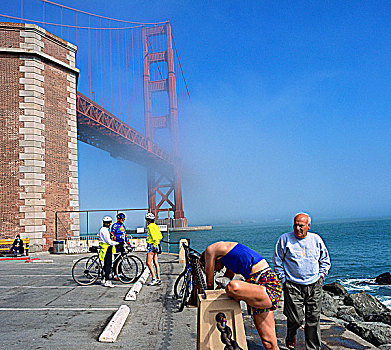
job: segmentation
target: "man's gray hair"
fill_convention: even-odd
[[[308,224],[311,224],[311,218],[309,214],[304,212],[300,212],[296,214],[295,213],[294,220],[297,216],[302,215],[304,215],[308,217]]]

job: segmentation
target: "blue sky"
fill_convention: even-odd
[[[106,16],[144,22],[170,21],[191,96],[191,105],[182,98],[179,113],[181,151],[183,158],[183,197],[185,213],[191,225],[244,220],[267,221],[277,219],[287,221],[298,211],[308,211],[316,219],[352,217],[391,216],[391,123],[390,119],[391,93],[391,4],[386,1],[209,1],[111,1],[109,8],[106,1],[63,1],[62,4]],[[82,209],[129,207],[145,207],[147,203],[145,170],[134,164],[111,158],[109,154],[79,142],[80,203]],[[20,13],[20,5],[17,1],[3,0],[1,14]],[[35,11],[31,4],[41,4],[36,0],[24,0],[25,16]]]

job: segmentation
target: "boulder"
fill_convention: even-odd
[[[365,292],[361,292],[359,293],[351,294],[345,297],[344,300],[345,305],[354,306],[355,310],[360,316],[364,317],[364,319],[370,315],[375,314],[381,314],[390,310],[384,305],[374,297],[370,295]]]
[[[391,311],[388,311],[381,314],[372,314],[365,317],[365,321],[374,322],[381,322],[386,324],[391,325]]]
[[[360,316],[357,313],[354,307],[352,306],[343,306],[339,308],[337,315],[338,318],[343,320],[347,322],[360,321],[364,321],[364,319]]]
[[[390,272],[386,272],[381,274],[375,278],[375,282],[380,285],[391,285],[391,276]]]
[[[346,328],[376,346],[382,345],[383,344],[387,344],[391,343],[391,326],[387,325],[383,323],[375,322],[358,322],[354,321],[349,323]]]
[[[344,287],[341,284],[334,282],[332,283],[326,284],[323,286],[323,290],[338,296],[344,296],[348,295],[348,293]]]
[[[324,292],[322,298],[322,306],[321,313],[329,317],[335,317],[337,316],[338,308],[338,300],[335,300],[332,295],[326,292]]]

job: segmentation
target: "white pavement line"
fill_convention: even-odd
[[[116,312],[111,320],[102,333],[99,338],[100,343],[101,342],[115,342],[128,316],[130,312],[130,308],[129,307],[125,305],[121,305],[117,312]]]
[[[81,288],[97,286],[102,287],[102,286],[98,284],[86,286],[76,285],[76,284],[72,286],[30,286],[22,285],[4,286],[0,286],[0,289],[4,289],[21,288],[40,289],[68,289]],[[124,285],[116,285],[118,284],[114,285],[117,288],[129,288],[128,286]]]
[[[78,285],[72,286],[35,286],[17,285],[11,285],[9,286],[0,286],[0,289],[5,289],[20,288],[39,289],[72,289],[76,287],[80,287]]]
[[[145,268],[144,272],[142,274],[139,278],[137,282],[131,287],[125,297],[125,301],[134,301],[137,299],[137,295],[140,291],[143,285],[147,279],[150,273],[148,268]]]
[[[41,263],[53,263],[53,260],[34,260],[28,261],[27,259],[26,263],[34,263],[32,264]]]
[[[20,274],[1,274],[0,277],[37,277],[69,277],[69,273],[67,274],[30,274],[26,275]]]
[[[59,307],[47,308],[17,308],[11,307],[13,308],[0,308],[0,311],[114,311],[118,309],[116,308],[68,308],[64,307],[60,308]]]

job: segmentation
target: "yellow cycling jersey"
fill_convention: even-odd
[[[160,243],[160,242],[162,239],[163,238],[160,230],[158,226],[154,223],[150,223],[148,226],[147,238],[146,241],[148,243],[152,243],[156,248]]]

